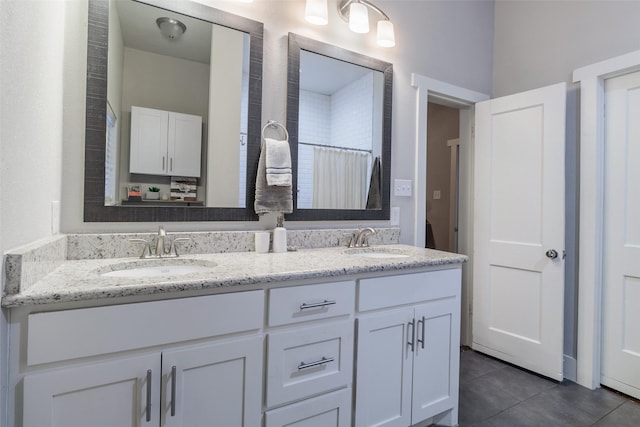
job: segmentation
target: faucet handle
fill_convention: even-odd
[[[142,254],[141,252],[140,258],[143,259],[147,257],[147,255],[151,255],[150,243],[147,240],[135,238],[133,239],[129,239],[129,242],[134,243],[139,243],[143,244]]]
[[[178,254],[176,243],[186,242],[192,240],[189,238],[176,238],[172,241],[169,253],[173,252],[177,258],[179,256],[179,252]]]

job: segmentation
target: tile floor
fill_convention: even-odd
[[[558,383],[530,373],[471,350],[462,350],[461,357],[459,422],[460,427],[579,427],[584,426],[607,427],[640,427],[640,402],[603,388],[592,391],[569,381]]]

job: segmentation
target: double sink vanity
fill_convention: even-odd
[[[63,235],[6,256],[9,293],[1,300],[9,315],[10,352],[9,405],[10,426],[259,426],[345,426],[457,424],[461,264],[467,257],[397,244],[398,229],[379,229],[368,247],[348,248],[343,243],[345,230],[289,231],[289,243],[299,247],[293,252],[260,254],[251,250],[252,232],[174,233],[166,239],[188,238],[180,257],[142,260],[127,241],[142,235]],[[134,250],[137,256],[124,256]]]
[[[288,230],[288,253],[255,253],[254,232],[62,234],[6,253],[3,305],[9,324],[7,415],[10,427],[125,427],[129,426],[310,427],[457,425],[461,266],[466,256],[400,245],[398,228],[382,228],[370,237],[370,245],[347,246],[355,230]],[[287,126],[291,151],[295,210],[287,221],[389,221],[393,64],[275,28],[265,40],[262,23],[190,1],[158,0],[88,0],[88,17],[81,22],[65,21],[66,25],[88,30],[87,53],[84,201],[84,222],[240,222],[243,227],[258,219],[253,208],[262,123],[263,41],[273,50],[287,45]],[[142,171],[130,167],[132,110],[137,106],[196,115],[202,117],[202,172],[195,173],[199,206],[143,201],[135,205],[121,204],[123,188],[154,186],[173,191],[171,154],[165,148],[160,152],[162,173]],[[341,205],[317,204],[318,192],[335,193],[349,187],[343,182],[315,186],[314,155],[324,150],[361,153],[365,186]],[[340,117],[361,117],[358,131],[371,137],[354,145],[356,137],[317,139],[339,125],[330,123],[327,107],[312,119],[299,112],[319,98],[327,106],[333,102],[325,87],[314,89],[310,83],[332,82],[346,75],[356,76],[337,97],[349,111]],[[162,40],[155,22],[169,18],[184,22],[188,29],[182,41],[207,41],[204,58],[174,58],[165,46],[188,50]],[[215,64],[229,65],[229,61],[209,61],[212,54],[236,57],[235,73],[217,70]],[[156,47],[141,47],[131,35],[147,31]],[[188,67],[164,80],[166,65],[186,63]],[[173,245],[168,258],[139,257],[163,252],[166,244]],[[189,80],[193,93],[173,92]],[[199,104],[177,105],[183,100],[200,100]],[[313,128],[315,122],[328,123],[324,129]],[[195,62],[200,73],[188,74]],[[237,97],[222,91],[234,87]],[[238,40],[237,46],[220,40]],[[353,94],[365,94],[365,103]],[[276,52],[265,59],[282,57]]]

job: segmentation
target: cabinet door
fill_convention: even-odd
[[[356,386],[356,427],[370,426],[405,427],[411,425],[411,398],[413,354],[409,345],[414,339],[414,327],[410,325],[414,318],[414,308],[404,308],[363,316],[358,321],[357,365]]]
[[[167,157],[168,143],[168,122],[169,114],[165,111],[133,106],[131,114],[130,164],[130,172],[143,174],[166,175],[168,170],[169,160]]]
[[[456,425],[457,417],[459,370],[459,339],[460,323],[459,316],[460,302],[458,298],[432,302],[418,306],[415,311],[416,325],[416,343],[414,356],[413,373],[414,381],[413,385],[412,424],[434,416],[450,409],[456,410],[455,419],[452,425]]]
[[[351,420],[351,388],[344,389],[299,402],[280,408],[265,412],[265,427],[349,427]]]
[[[198,116],[169,112],[168,137],[168,153],[169,159],[168,170],[167,174],[175,176],[200,177],[202,137],[202,119]]]
[[[48,426],[53,427],[120,427],[145,425],[154,426],[159,424],[160,378],[160,354],[154,354],[137,357],[120,359],[112,362],[107,362],[58,370],[47,373],[27,375],[24,379],[23,426],[28,427]]]
[[[263,341],[262,337],[257,336],[200,347],[163,352],[163,369],[162,426],[258,427],[261,423],[262,367]]]

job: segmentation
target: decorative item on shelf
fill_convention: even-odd
[[[197,201],[197,178],[191,177],[185,177],[171,176],[171,200],[184,201]]]
[[[366,0],[339,0],[338,5],[338,14],[346,23],[347,21],[352,32],[363,34],[368,33],[370,29],[369,18],[369,10],[373,11],[382,18],[377,21],[377,44],[383,47],[391,47],[395,46],[395,34],[393,24],[388,16],[378,7]],[[305,19],[309,22],[316,25],[326,25],[328,21],[327,16],[327,0],[306,0]]]
[[[142,200],[140,188],[140,185],[130,185],[128,188],[128,200],[131,201],[140,201]]]
[[[153,187],[149,187],[147,192],[146,193],[146,199],[149,200],[159,200],[160,196],[160,190],[158,187],[152,186]]]

